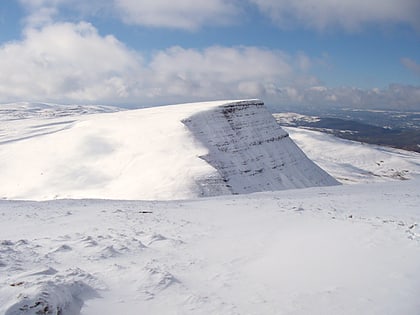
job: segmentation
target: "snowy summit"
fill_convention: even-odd
[[[7,131],[0,139],[0,171],[2,175],[0,181],[0,196],[10,199],[23,199],[42,200],[67,198],[145,199],[149,200],[180,199],[227,194],[247,193],[339,184],[339,183],[311,161],[293,142],[259,100],[225,101],[185,104],[99,114],[70,116],[62,114],[63,117],[45,119],[45,108],[42,117],[31,117],[17,121],[10,119],[12,114],[18,115],[19,111],[14,112],[9,108],[9,120],[2,122]],[[12,127],[20,129],[20,133],[13,135]]]

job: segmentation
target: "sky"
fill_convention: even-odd
[[[153,0],[0,0],[0,103],[27,101],[67,104],[99,104],[129,107],[139,107],[209,100],[259,98],[272,107],[293,106],[341,107],[407,110],[420,110],[420,0],[303,0],[299,1],[279,0]]]

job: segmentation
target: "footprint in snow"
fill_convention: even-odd
[[[162,244],[167,244],[168,246],[179,245],[185,243],[181,240],[178,240],[170,238],[168,238],[160,234],[150,234],[152,235],[148,235],[145,239],[145,244],[146,242],[147,246],[150,246],[155,243]]]
[[[57,274],[58,271],[55,268],[49,267],[48,268],[42,269],[38,271],[27,274],[27,276],[44,275],[53,275]]]
[[[27,314],[31,315],[40,314],[79,314],[85,300],[100,296],[95,288],[96,280],[92,275],[86,273],[79,269],[70,270],[64,273],[60,273],[51,267],[43,270],[25,273],[23,281],[16,279],[16,281],[10,284],[7,289],[11,292],[13,296],[5,310],[5,314],[10,315],[14,315]],[[36,279],[27,279],[25,278],[42,275],[44,276]]]
[[[145,268],[143,278],[139,281],[143,284],[137,289],[144,294],[146,299],[153,299],[156,295],[174,285],[181,283],[174,275],[167,271],[162,271],[157,268]]]
[[[140,240],[136,238],[132,238],[131,241],[132,242],[137,245],[135,246],[138,248],[147,248],[147,246],[143,244]]]
[[[84,247],[93,247],[98,245],[97,241],[94,240],[93,237],[89,236],[87,236],[83,238],[82,237],[81,241],[84,245]]]
[[[15,244],[10,240],[3,240],[0,242],[0,246],[4,247],[8,246],[12,246]]]
[[[67,252],[72,251],[72,247],[66,244],[64,244],[62,245],[50,252],[51,253]]]
[[[121,254],[122,253],[115,249],[113,245],[109,245],[111,246],[106,246],[106,247],[100,250],[99,255],[100,258],[110,258],[115,257],[121,255]]]

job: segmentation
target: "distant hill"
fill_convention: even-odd
[[[297,114],[295,113],[275,113],[274,116],[280,125],[292,127],[301,127],[313,130],[316,130],[332,134],[341,138],[358,141],[366,143],[375,144],[413,151],[420,152],[420,129],[412,127],[400,127],[378,126],[355,120],[332,117],[323,117]]]
[[[64,117],[97,113],[106,113],[119,111],[122,109],[118,107],[99,105],[64,105],[44,103],[17,102],[17,103],[0,104],[0,121],[36,118],[53,118]]]

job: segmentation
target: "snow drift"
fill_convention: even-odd
[[[179,199],[226,194],[248,193],[260,191],[332,185],[338,184],[335,180],[311,161],[290,139],[285,131],[281,129],[260,100],[244,101],[224,101],[176,105],[145,109],[86,115],[61,115],[57,118],[33,117],[16,120],[11,119],[3,121],[0,139],[0,197],[14,199],[95,198],[134,199]],[[15,114],[9,107],[9,116]]]
[[[346,185],[179,201],[54,200],[41,202],[0,200],[0,315],[35,315],[39,314],[92,315],[184,314],[189,315],[228,314],[349,315],[363,314],[418,315],[420,308],[420,240],[419,181],[415,179],[374,184]]]

